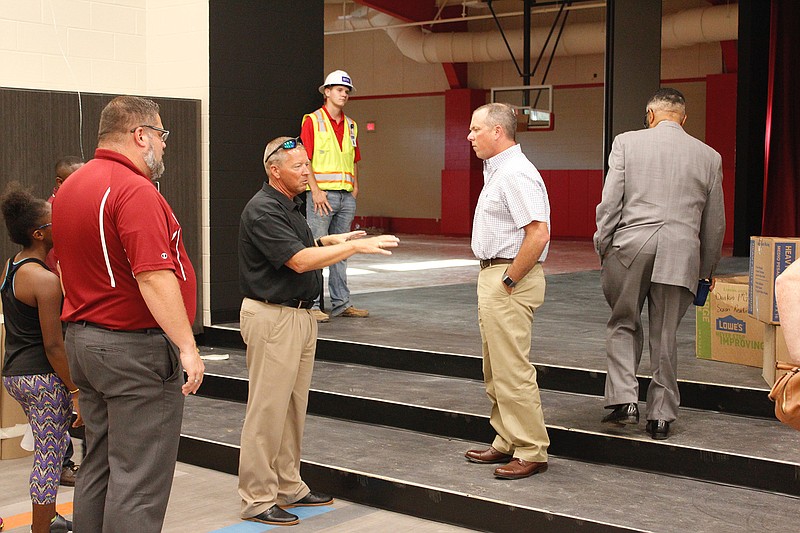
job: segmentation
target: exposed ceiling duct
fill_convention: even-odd
[[[368,8],[360,8],[345,19],[326,24],[326,31],[334,31],[349,28],[356,30],[371,28],[385,30],[403,55],[419,63],[463,63],[505,61],[509,59],[509,53],[499,31],[438,33],[426,33],[421,27],[414,25],[410,26],[398,19]],[[690,9],[666,15],[662,19],[662,48],[667,49],[686,47],[702,43],[736,40],[738,36],[738,4],[728,4]],[[605,23],[589,23],[567,24],[555,52],[556,57],[604,53],[605,47]],[[514,55],[522,57],[523,30],[511,30],[505,32]],[[541,50],[548,32],[546,28],[532,28],[531,37],[531,50]]]

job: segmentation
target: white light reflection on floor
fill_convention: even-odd
[[[435,269],[446,268],[472,266],[477,266],[480,261],[465,259],[448,259],[444,260],[437,260],[416,262],[404,263],[389,263],[369,265],[369,268],[378,270],[389,271],[411,271]]]
[[[348,267],[347,270],[347,276],[357,276],[371,274],[376,274],[377,272],[360,268]],[[326,266],[323,270],[323,275],[326,279],[329,275],[329,270]]]
[[[459,267],[469,267],[478,265],[479,261],[475,260],[459,259],[448,259],[446,260],[437,260],[417,262],[401,263],[389,263],[368,265],[369,269],[349,267],[347,269],[347,276],[358,276],[379,273],[375,271],[385,271],[404,272]],[[329,270],[327,267],[323,269],[323,276],[327,278],[329,275]]]

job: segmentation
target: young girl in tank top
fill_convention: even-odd
[[[73,405],[78,412],[78,389],[71,379],[64,347],[60,317],[62,294],[58,277],[48,269],[44,262],[48,251],[52,248],[50,204],[34,197],[13,181],[0,200],[0,205],[11,240],[22,247],[21,251],[7,260],[0,271],[0,288],[6,332],[5,355],[2,368],[3,384],[10,395],[17,400],[25,412],[34,436],[34,459],[30,479],[30,493],[32,504],[32,529],[34,533],[72,530],[71,523],[56,513],[56,497],[67,443],[66,436]],[[79,414],[74,426],[83,424]]]

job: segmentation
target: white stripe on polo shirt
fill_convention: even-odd
[[[179,249],[179,247],[181,240],[181,235],[182,229],[178,220],[174,213],[170,210],[172,216],[175,221],[179,226],[179,228],[173,236],[175,243],[176,258],[181,269],[181,274],[184,281],[186,281],[186,275],[181,256]]]
[[[111,191],[111,186],[106,191],[101,202],[99,212],[99,226],[100,238],[106,267],[109,275],[111,288],[115,288],[116,286],[114,275],[110,263],[104,230],[104,207]]]

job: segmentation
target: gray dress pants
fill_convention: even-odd
[[[160,329],[139,333],[111,331],[89,325],[69,323],[66,335],[66,347],[72,379],[80,389],[79,404],[86,427],[85,456],[76,482],[73,520],[75,533],[156,533],[161,531],[171,488],[179,441],[184,401],[181,389],[184,379],[177,351]]]
[[[692,293],[685,287],[655,283],[651,281],[657,239],[651,239],[627,269],[616,255],[618,251],[611,249],[604,258],[601,276],[603,291],[611,310],[611,316],[608,322],[606,341],[608,371],[605,387],[605,406],[638,402],[639,390],[636,374],[641,358],[644,338],[641,314],[645,299],[648,301],[650,362],[652,378],[647,394],[646,420],[665,420],[669,422],[676,420],[680,399],[677,381],[677,356],[676,331],[693,298]]]

